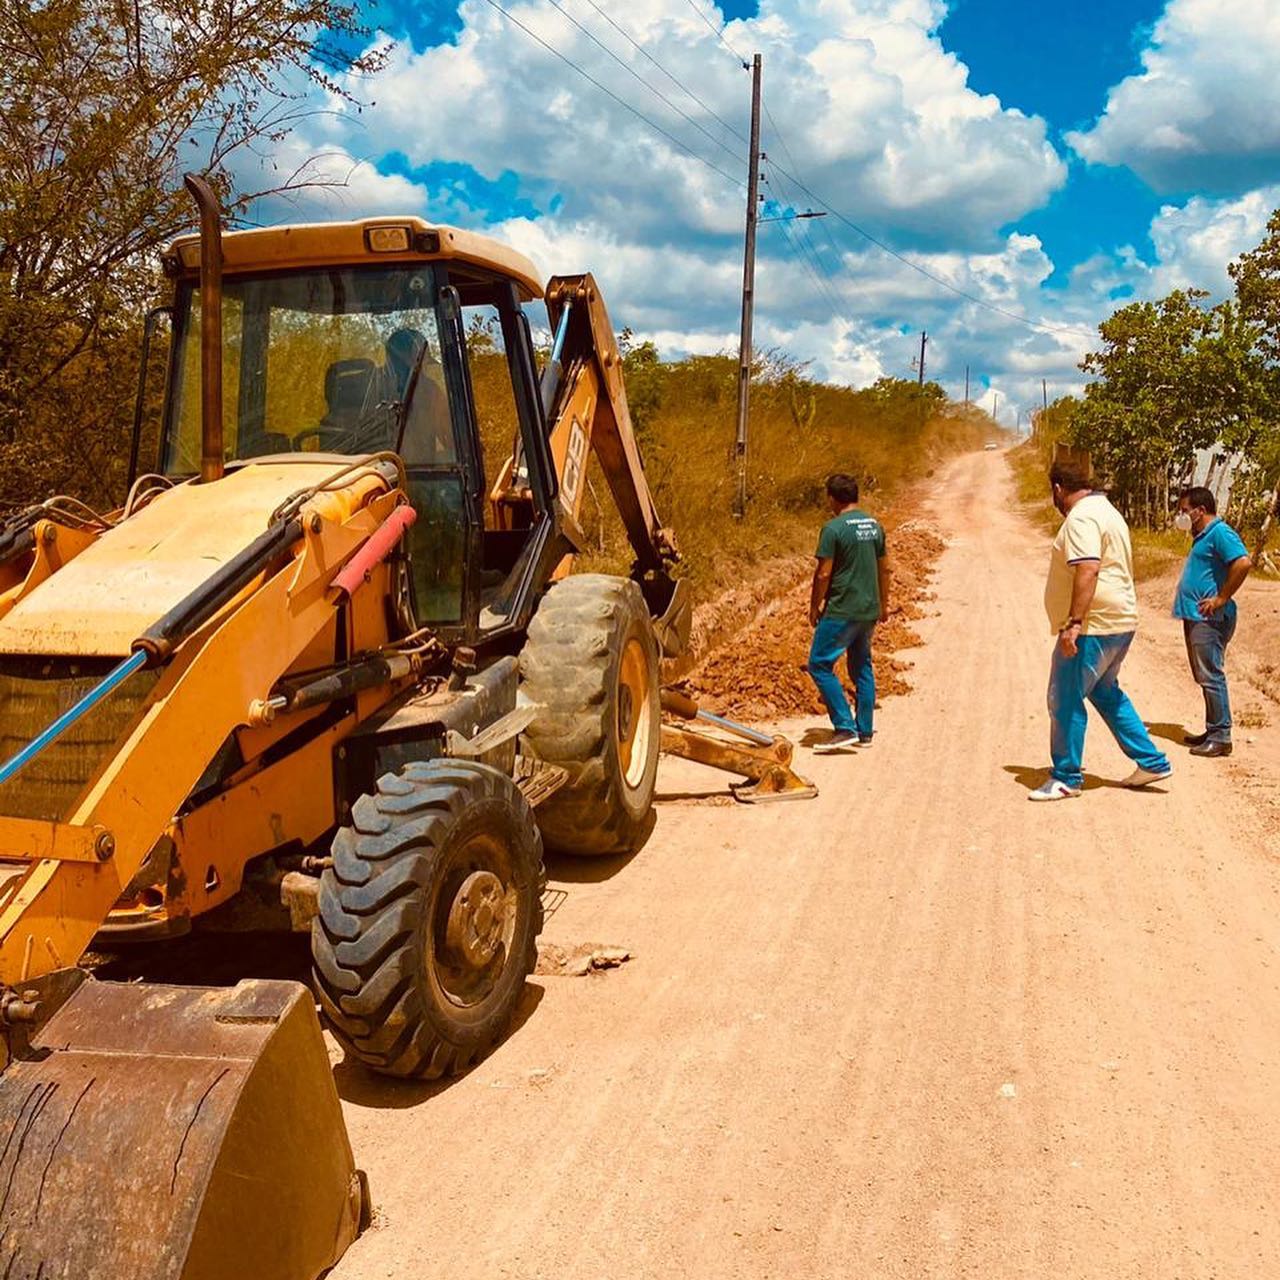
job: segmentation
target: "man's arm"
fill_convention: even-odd
[[[882,554],[877,561],[878,585],[880,605],[879,621],[883,622],[887,621],[889,612],[890,582],[889,559],[887,554]]]
[[[830,587],[834,564],[833,558],[818,558],[812,583],[809,613],[810,626],[816,626],[824,609]]]
[[[1252,567],[1252,560],[1247,554],[1230,562],[1224,583],[1218,594],[1198,602],[1198,609],[1202,617],[1209,617],[1223,609],[1246,579]]]
[[[1074,564],[1073,582],[1069,620],[1059,634],[1059,647],[1064,657],[1070,658],[1075,656],[1078,650],[1077,641],[1095,595],[1101,562],[1097,560],[1082,560]]]

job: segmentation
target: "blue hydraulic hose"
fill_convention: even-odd
[[[566,339],[571,307],[566,305],[559,320],[551,354],[551,361],[556,362],[561,359],[564,343]]]
[[[567,335],[568,324],[572,307],[567,302],[559,320],[549,361],[542,374],[540,385],[540,395],[545,418],[549,419],[559,388],[562,372],[561,360]]]
[[[72,707],[60,716],[24,748],[0,766],[0,783],[6,782],[64,733],[69,728],[113,692],[120,684],[144,665],[148,656],[145,651],[139,650],[116,666],[102,681],[87,693]]]

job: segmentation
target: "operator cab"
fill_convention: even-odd
[[[523,625],[534,602],[524,599],[532,560],[552,555],[554,478],[539,399],[531,334],[521,303],[540,293],[531,264],[495,242],[409,220],[393,228],[379,221],[232,233],[225,237],[222,291],[223,441],[227,466],[271,458],[355,457],[385,451],[398,452],[406,468],[409,497],[419,516],[408,537],[410,591],[416,620],[457,641],[473,641]],[[177,278],[168,384],[158,470],[174,479],[198,475],[202,450],[200,388],[201,316],[197,242],[183,239],[172,247],[165,262]],[[527,466],[529,493],[518,528],[499,527],[488,500],[493,478],[514,450]],[[393,243],[389,254],[373,246]]]

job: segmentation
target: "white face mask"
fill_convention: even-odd
[[[1192,532],[1192,519],[1190,513],[1179,511],[1174,518],[1174,524],[1175,528],[1183,532]]]

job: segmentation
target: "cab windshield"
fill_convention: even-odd
[[[225,277],[223,284],[223,436],[226,461],[283,453],[311,451],[355,455],[393,448],[412,466],[453,465],[457,460],[445,382],[441,366],[434,269],[422,264],[390,268],[345,268],[260,277]],[[199,287],[183,284],[177,298],[171,401],[161,467],[168,475],[191,475],[199,471],[201,443]]]

